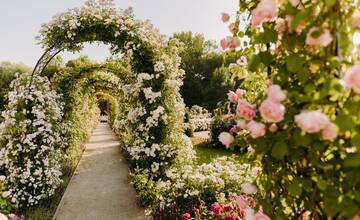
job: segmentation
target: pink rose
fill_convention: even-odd
[[[349,69],[348,69],[343,79],[344,82],[346,87],[350,87],[350,88],[354,89],[355,92],[360,93],[360,65],[356,65]]]
[[[329,123],[322,131],[322,137],[324,140],[328,140],[332,141],[333,140],[337,137],[337,130],[336,126],[332,123]]]
[[[238,95],[234,92],[232,91],[230,91],[227,93],[228,99],[230,102],[236,103],[238,99]]]
[[[277,127],[276,123],[274,123],[269,127],[269,131],[273,132],[273,133],[277,131],[278,129],[278,125]]]
[[[181,218],[183,220],[190,220],[191,219],[191,215],[188,213],[184,213]]]
[[[264,124],[253,121],[250,121],[247,125],[247,129],[250,133],[251,137],[254,138],[254,139],[265,135],[266,131],[265,129],[265,125]]]
[[[274,102],[270,99],[269,98],[262,102],[262,103],[260,106],[259,110],[262,117],[266,122],[275,123],[282,121],[284,118],[285,108],[282,104]]]
[[[221,19],[224,23],[229,21],[230,17],[230,15],[229,14],[224,12],[225,13],[221,13]]]
[[[229,46],[229,44],[228,39],[225,38],[220,41],[220,45],[223,50],[227,49]]]
[[[240,197],[239,195],[236,199],[236,202],[238,206],[242,209],[248,208],[247,207],[248,205],[246,199],[242,194]]]
[[[238,214],[240,218],[244,218],[246,214],[246,213],[245,209],[241,208],[242,207],[238,207],[237,210]]]
[[[228,212],[232,210],[233,209],[233,205],[230,203],[226,204],[225,203],[224,208],[225,212]]]
[[[278,33],[284,33],[287,29],[286,23],[285,19],[281,18],[277,18],[276,21],[276,29]]]
[[[229,31],[232,33],[234,33],[236,29],[235,23],[231,23],[229,26]]]
[[[352,17],[353,21],[353,25],[358,28],[360,28],[360,10],[355,10],[354,14],[353,15],[353,19]]]
[[[254,220],[271,220],[271,218],[263,213],[264,212],[261,211],[257,212],[254,216]]]
[[[246,90],[241,89],[237,89],[236,92],[236,93],[238,97],[239,98],[243,96],[245,93],[246,95]]]
[[[251,120],[254,116],[255,118],[256,110],[256,105],[251,104],[249,103],[244,99],[240,99],[238,102],[237,108],[236,109],[236,113],[246,120]]]
[[[306,44],[311,45],[319,45],[325,47],[329,45],[332,41],[332,37],[330,31],[327,29],[323,29],[322,33],[319,33],[320,35],[316,37],[312,37],[313,33],[320,32],[321,30],[317,27],[312,27],[307,34],[306,40]]]
[[[220,203],[215,202],[217,203],[213,203],[211,206],[211,211],[214,212],[215,215],[219,215],[222,209],[220,205],[218,204]]]
[[[269,99],[270,99],[274,102],[280,102],[285,100],[286,98],[286,96],[284,92],[282,91],[280,86],[275,84],[271,85],[268,88],[267,94]]]
[[[219,140],[222,144],[226,146],[226,148],[229,148],[232,143],[233,143],[234,139],[234,138],[230,133],[226,132],[221,132],[218,138],[219,138]]]
[[[236,62],[238,65],[243,66],[247,64],[248,62],[246,57],[245,56],[241,56]]]
[[[314,133],[318,132],[326,127],[330,122],[329,118],[319,110],[314,110],[316,111],[305,111],[295,116],[295,121],[298,126],[304,131],[308,133]]]
[[[242,190],[244,193],[249,195],[252,194],[256,193],[257,189],[256,186],[253,185],[253,184],[246,182],[248,183],[243,183],[241,186]]]
[[[352,220],[360,220],[360,212],[358,212],[353,218]]]
[[[272,0],[261,0],[258,4],[256,8],[251,12],[251,25],[254,27],[261,25],[264,22],[270,21],[274,19],[277,15],[277,7],[276,3]]]
[[[231,37],[231,41],[229,38],[229,48],[231,49],[235,49],[240,46],[240,41],[238,37]]]
[[[225,220],[236,220],[237,219],[235,215],[236,214],[230,213],[226,213],[225,218]]]
[[[241,120],[237,120],[236,123],[237,123],[236,126],[237,127],[241,129],[246,129],[247,125],[245,120],[239,119]]]

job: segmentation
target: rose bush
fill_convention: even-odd
[[[246,101],[251,105],[255,104],[259,107],[260,115],[242,118],[246,120],[254,119],[245,128],[238,131],[234,143],[242,143],[251,146],[254,151],[253,158],[261,161],[263,168],[263,174],[260,178],[261,195],[258,201],[263,207],[265,212],[275,218],[282,219],[294,218],[299,219],[306,212],[311,220],[318,218],[347,219],[354,217],[360,211],[359,180],[360,162],[359,149],[360,143],[359,132],[360,118],[357,111],[359,104],[359,72],[356,63],[357,59],[352,52],[352,36],[358,27],[357,1],[285,1],[266,0],[254,1],[240,0],[239,14],[244,14],[250,16],[237,16],[235,23],[239,25],[232,38],[246,37],[237,51],[239,56],[250,54],[248,68],[253,73],[262,74],[269,84],[267,98],[265,92],[259,91],[256,99]],[[271,91],[271,85],[278,85],[287,97],[278,92]],[[242,84],[241,89],[252,88],[247,84]],[[278,94],[275,99],[268,98],[273,93]],[[265,127],[270,130],[264,132]]]

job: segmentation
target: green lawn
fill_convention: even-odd
[[[194,138],[191,138],[193,145],[197,155],[197,159],[196,162],[197,164],[208,163],[212,162],[215,159],[219,157],[224,156],[232,157],[238,161],[244,162],[248,159],[242,155],[239,154],[239,152],[234,152],[234,151],[215,148],[211,145],[211,143],[201,138],[196,137],[192,137]]]

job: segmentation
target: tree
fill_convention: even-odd
[[[186,105],[188,106],[199,105],[209,109],[213,109],[219,101],[224,99],[228,90],[232,88],[232,82],[226,77],[227,73],[224,69],[216,70],[219,68],[227,64],[234,59],[223,54],[218,51],[215,42],[205,39],[203,35],[199,34],[194,34],[191,32],[174,33],[174,38],[176,38],[183,43],[183,49],[180,54],[182,60],[181,67],[186,73],[183,85],[180,92],[184,99]]]

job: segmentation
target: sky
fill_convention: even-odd
[[[221,12],[228,12],[233,15],[236,11],[238,0],[114,0],[116,7],[121,8],[133,7],[136,19],[150,19],[154,25],[160,29],[161,33],[170,36],[172,33],[182,31],[190,31],[203,34],[205,38],[218,41],[225,36],[229,35],[227,27],[220,19]],[[41,24],[50,21],[52,16],[69,8],[81,6],[86,0],[0,0],[0,61],[9,61],[17,63],[23,63],[29,66],[33,67],[36,62],[43,52],[41,46],[36,44],[35,37],[40,29]],[[99,61],[103,60],[110,54],[106,45],[87,45],[82,52],[76,54],[72,54],[64,52],[61,54],[66,60],[73,59],[81,55],[88,55],[90,59]]]

